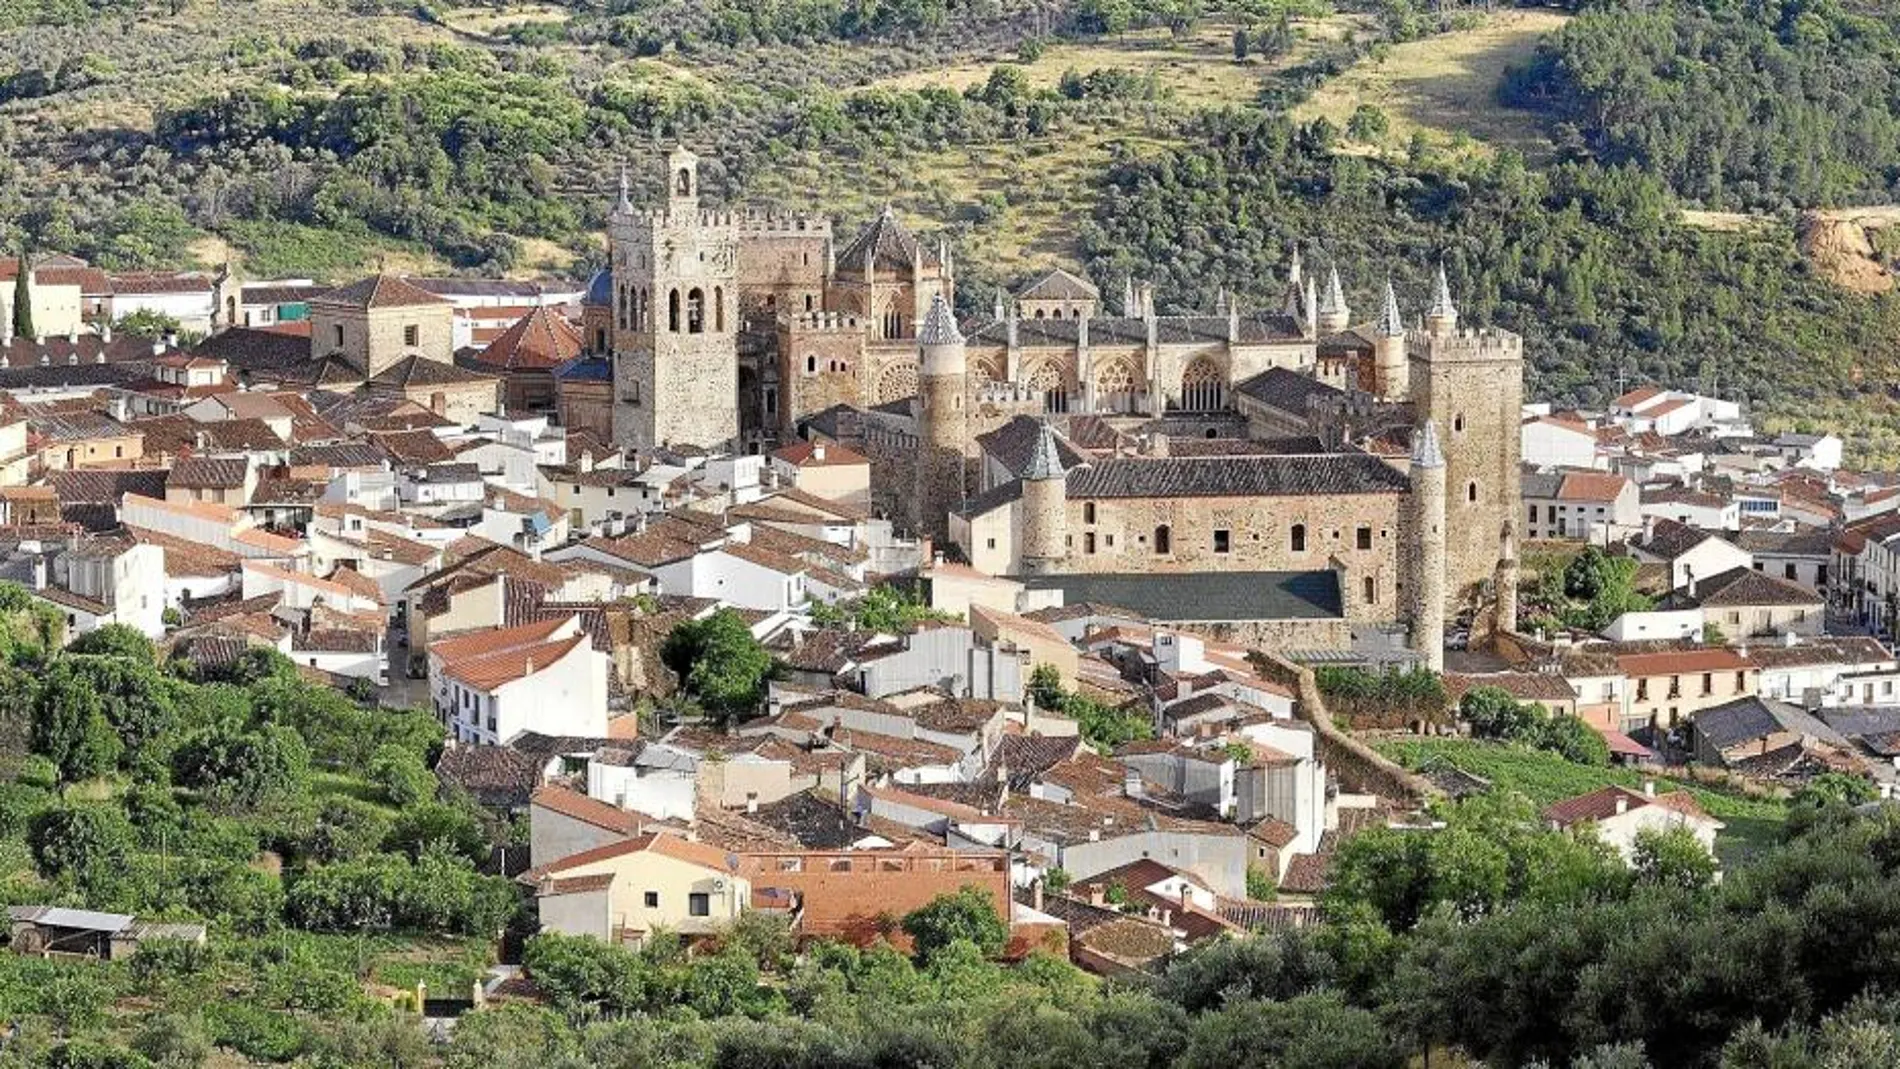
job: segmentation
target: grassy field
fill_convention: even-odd
[[[1612,784],[1639,789],[1645,780],[1653,778],[1659,791],[1685,789],[1710,813],[1726,825],[1717,840],[1717,851],[1725,865],[1733,865],[1777,842],[1786,814],[1782,802],[1741,797],[1625,768],[1596,768],[1575,764],[1551,753],[1510,745],[1462,739],[1407,739],[1376,743],[1380,752],[1412,769],[1437,755],[1461,770],[1490,780],[1496,788],[1521,793],[1540,807]]]
[[[524,4],[512,4],[499,7],[461,7],[442,12],[441,19],[443,24],[457,31],[475,36],[491,36],[515,27],[539,23],[558,23],[569,19],[569,11],[553,4]]]
[[[1233,57],[1232,25],[1214,23],[1177,37],[1162,29],[1132,32],[1117,38],[1091,42],[1050,44],[1034,61],[1022,63],[1007,55],[905,73],[870,84],[891,88],[914,89],[935,86],[959,91],[985,82],[997,63],[1008,62],[1023,66],[1033,88],[1054,88],[1069,70],[1083,75],[1108,68],[1152,75],[1177,104],[1196,107],[1217,107],[1250,102],[1258,94],[1263,73],[1287,65],[1301,50],[1271,62],[1255,55],[1242,62]],[[1295,31],[1306,41],[1335,39],[1354,23],[1350,17],[1295,21]]]
[[[1570,16],[1547,10],[1506,10],[1491,17],[1476,28],[1404,43],[1362,60],[1356,67],[1325,85],[1293,112],[1297,119],[1308,120],[1323,116],[1343,129],[1356,108],[1367,103],[1387,113],[1391,128],[1377,151],[1403,151],[1418,130],[1440,146],[1478,149],[1512,147],[1534,161],[1547,155],[1551,146],[1535,115],[1499,104],[1495,93],[1505,67],[1528,58],[1540,37],[1561,27]]]

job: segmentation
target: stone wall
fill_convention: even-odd
[[[1335,727],[1312,671],[1257,648],[1250,657],[1255,667],[1263,676],[1293,687],[1299,696],[1295,714],[1315,728],[1317,757],[1328,766],[1343,788],[1351,792],[1372,794],[1410,807],[1443,797],[1441,789],[1373,750],[1370,746]]]
[[[1198,635],[1209,640],[1254,648],[1344,650],[1352,647],[1351,623],[1347,620],[1335,618],[1309,619],[1234,621],[1157,621],[1170,628]]]
[[[862,379],[872,371],[865,359],[865,336],[862,321],[853,316],[833,315],[810,318],[801,315],[780,318],[777,332],[779,397],[778,420],[781,433],[789,440],[798,421],[837,404],[865,405],[866,388]]]
[[[1381,622],[1396,620],[1402,612],[1400,562],[1402,493],[1327,496],[1228,498],[1108,498],[1067,501],[1067,525],[1071,538],[1069,555],[1056,571],[1064,573],[1193,573],[1213,571],[1315,571],[1339,567],[1346,616],[1356,621]],[[1157,553],[1159,530],[1166,527],[1169,553]],[[1294,527],[1304,528],[1304,549],[1294,549]],[[1217,532],[1226,532],[1227,552],[1216,552]],[[1362,530],[1369,540],[1369,548],[1359,549]],[[1365,581],[1371,579],[1373,597],[1366,598]]]
[[[1521,503],[1520,457],[1521,453],[1522,341],[1507,333],[1466,331],[1442,336],[1415,335],[1411,340],[1410,382],[1418,416],[1435,420],[1446,459],[1447,594],[1450,602],[1462,601],[1491,578],[1501,553],[1504,527],[1518,522]]]

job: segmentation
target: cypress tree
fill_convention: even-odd
[[[14,288],[12,313],[14,333],[17,337],[30,338],[35,336],[30,300],[30,262],[27,250],[23,247],[20,252]]]

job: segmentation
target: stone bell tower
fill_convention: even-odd
[[[615,386],[614,428],[618,443],[640,450],[662,445],[723,446],[738,436],[738,358],[737,225],[732,212],[701,207],[697,156],[678,147],[666,159],[666,197],[661,207],[634,208],[623,172],[620,197],[609,219],[609,243],[615,289],[612,340]]]

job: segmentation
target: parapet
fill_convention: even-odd
[[[865,329],[865,322],[856,314],[828,311],[795,312],[785,316],[786,324],[793,332],[802,334],[819,333],[833,333],[862,334]]]

